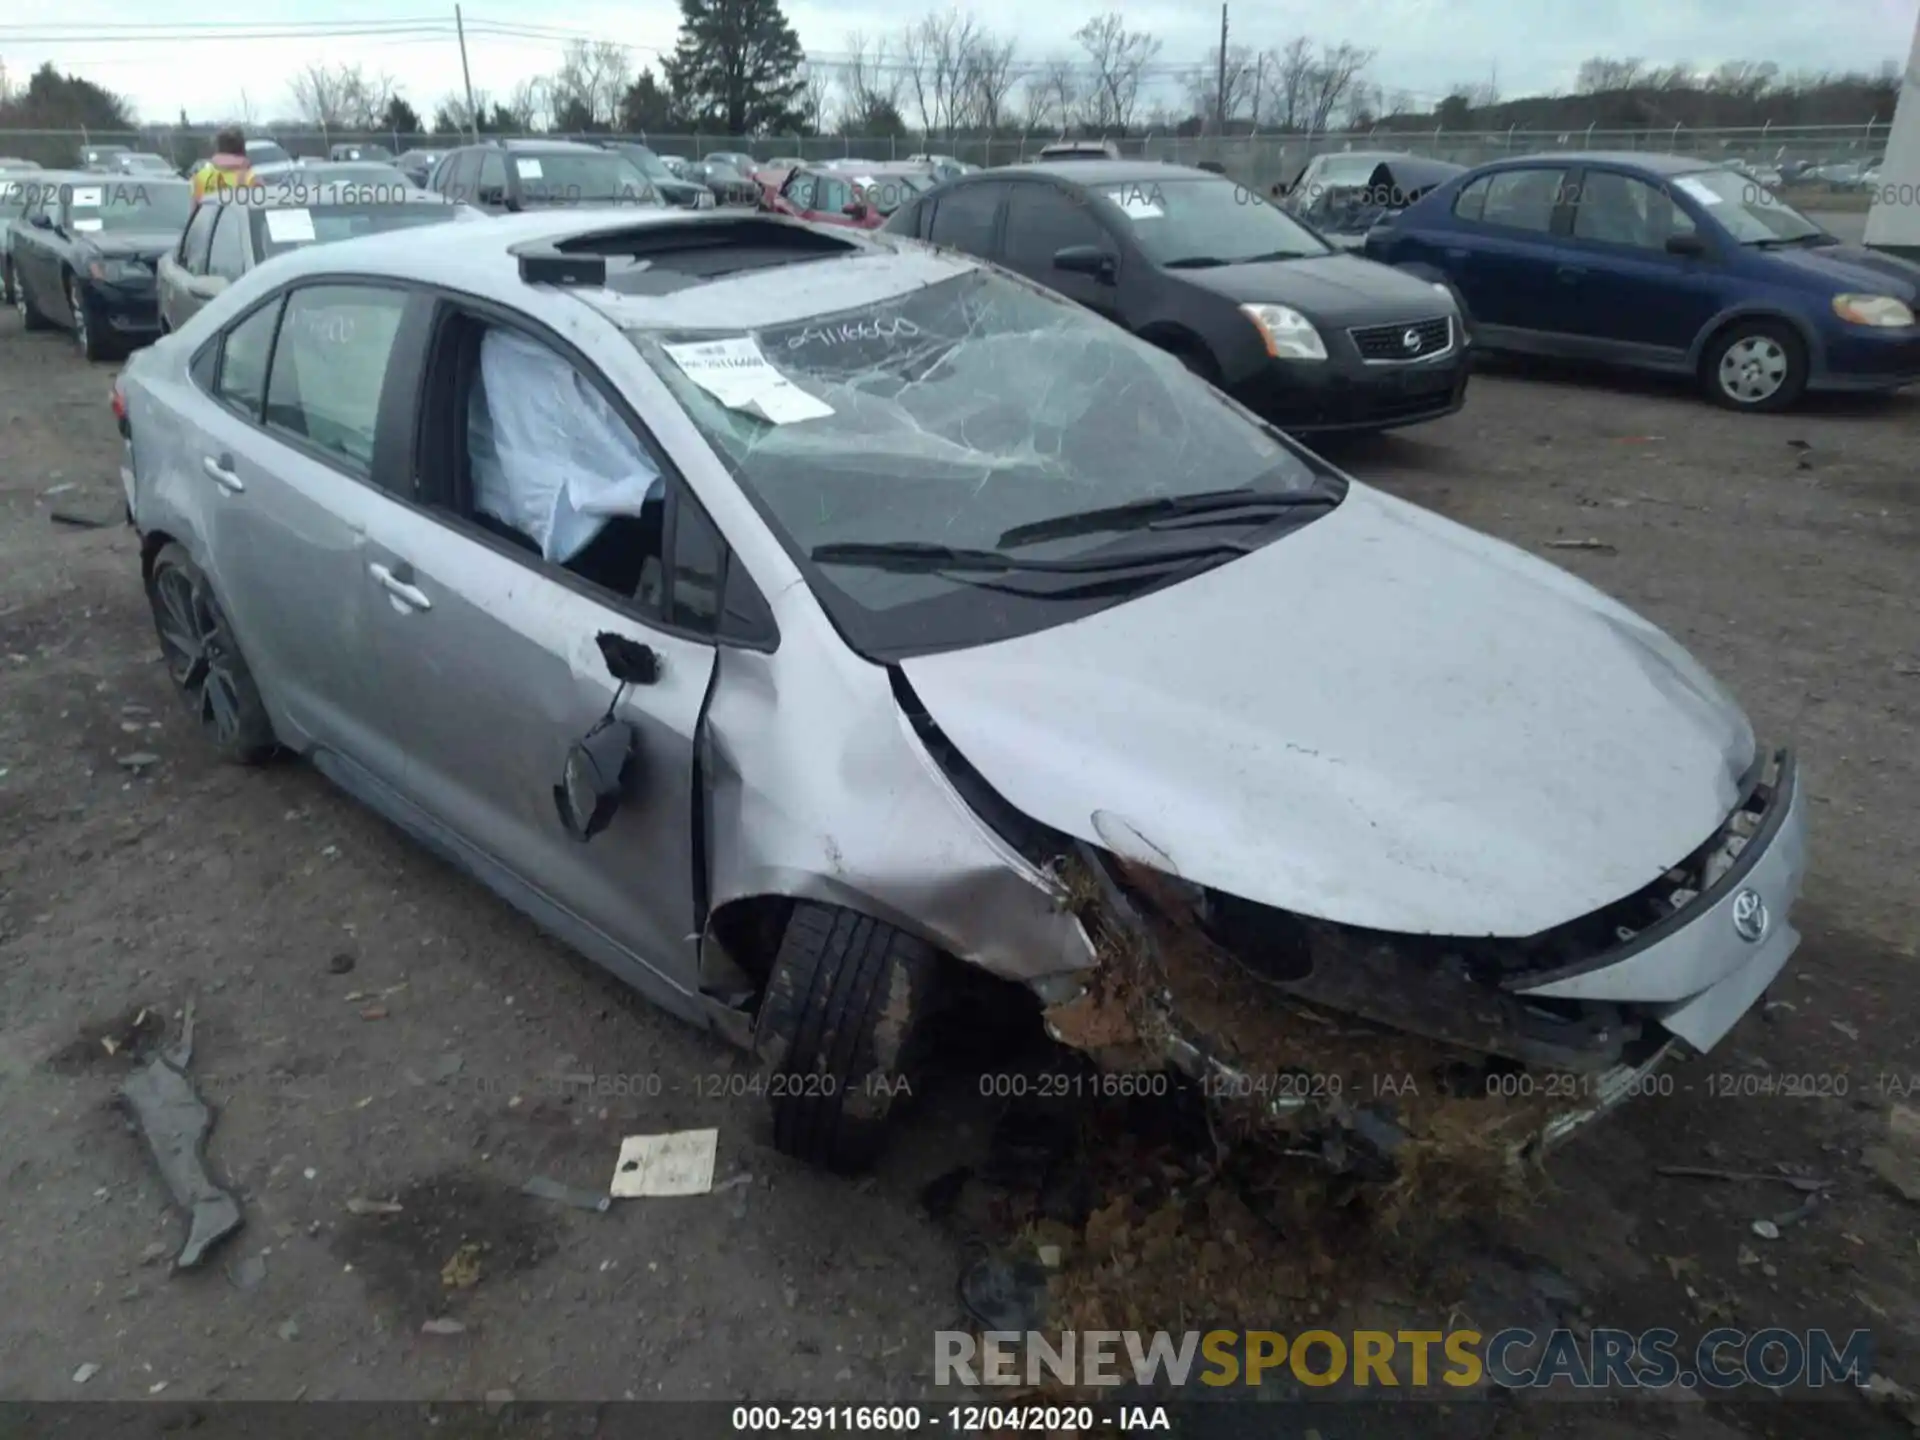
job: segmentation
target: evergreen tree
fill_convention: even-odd
[[[796,33],[777,0],[681,0],[682,25],[674,54],[662,63],[675,111],[702,130],[718,130],[732,137],[798,130],[802,120],[799,102],[805,84],[801,72],[805,57]]]

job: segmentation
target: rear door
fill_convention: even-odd
[[[203,200],[195,209],[176,249],[161,259],[156,273],[162,326],[168,330],[180,328],[200,307],[191,292],[193,281],[205,276],[212,234],[218,215],[218,202]]]
[[[1669,253],[1667,243],[1674,236],[1702,237],[1693,217],[1667,188],[1624,172],[1588,167],[1580,179],[1565,264],[1574,269],[1573,332],[1603,357],[1671,364],[1683,363],[1695,338],[1720,309],[1720,266],[1714,254],[1688,256]]]
[[[317,282],[277,295],[238,320],[221,337],[206,404],[197,407],[185,482],[201,487],[205,566],[263,690],[282,712],[283,736],[298,747],[336,750],[396,784],[402,770],[387,717],[405,698],[377,675],[366,632],[369,594],[365,579],[364,537],[373,519],[406,484],[403,446],[376,444],[386,371],[409,296],[399,288]]]
[[[695,988],[701,877],[694,864],[695,742],[717,658],[711,623],[675,611],[668,578],[676,541],[696,523],[659,448],[587,357],[516,317],[449,304],[443,311],[426,371],[418,466],[429,510],[392,510],[370,533],[368,580],[375,588],[370,636],[387,672],[409,678],[401,729],[410,798],[460,841],[481,869],[506,874],[683,990]],[[565,831],[555,797],[569,749],[608,716],[634,725],[640,737],[636,787],[608,829],[585,845]],[[605,522],[583,549],[543,548],[537,516],[551,515],[552,497],[507,505],[503,494],[531,496],[530,481],[553,485],[588,474],[628,486],[629,511]],[[610,677],[595,638],[606,632],[649,647],[659,663],[653,683],[622,688]],[[564,447],[539,439],[569,435]]]
[[[1442,250],[1440,264],[1465,299],[1475,324],[1515,332],[1519,337],[1564,334],[1570,330],[1576,305],[1577,267],[1569,263],[1564,238],[1571,221],[1570,171],[1564,166],[1529,166],[1496,171],[1466,186],[1455,198],[1454,226],[1438,237]]]

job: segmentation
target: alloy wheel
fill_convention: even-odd
[[[1784,348],[1773,338],[1763,335],[1749,335],[1735,341],[1727,347],[1719,362],[1717,379],[1722,391],[1730,398],[1743,405],[1759,404],[1773,397],[1787,381],[1791,362]]]
[[[209,595],[189,574],[169,566],[155,576],[156,626],[169,675],[188,697],[201,723],[217,743],[225,747],[236,741],[243,728],[243,701],[235,670],[236,654],[223,616]]]

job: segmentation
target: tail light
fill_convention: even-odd
[[[120,434],[124,437],[130,437],[130,423],[124,393],[118,380],[116,380],[111,391],[111,407]]]

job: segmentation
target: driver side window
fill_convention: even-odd
[[[817,202],[812,208],[823,213],[832,214],[842,213],[853,200],[851,188],[843,181],[837,178],[822,177],[817,183]]]

